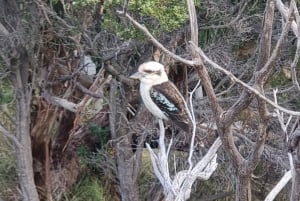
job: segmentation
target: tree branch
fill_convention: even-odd
[[[287,35],[291,25],[291,20],[290,18],[293,12],[292,5],[290,10],[289,8],[288,19],[282,31],[279,39],[277,43],[276,44],[275,48],[271,55],[271,56],[264,65],[262,69],[260,69],[257,73],[256,80],[256,84],[260,84],[258,85],[264,84],[264,83],[271,71],[274,66],[274,64],[280,53],[280,50],[283,44],[284,40]],[[270,4],[273,4],[271,0]],[[272,8],[273,10],[274,13],[274,8]],[[268,11],[271,12],[271,11],[272,10]],[[264,46],[263,48],[265,48]]]
[[[220,29],[229,27],[236,23],[239,19],[247,6],[250,1],[251,0],[249,0],[245,1],[245,2],[241,9],[239,9],[239,11],[237,15],[234,19],[229,22],[225,24],[219,25],[212,25],[200,27],[199,28],[203,30],[208,29]]]
[[[11,140],[12,140],[12,141],[16,146],[18,149],[22,150],[23,148],[22,144],[20,144],[19,140],[10,132],[6,129],[0,124],[0,132],[5,136]]]
[[[261,36],[261,39],[259,44],[259,48],[258,57],[256,65],[256,71],[258,71],[262,69],[270,58],[271,47],[272,31],[274,15],[274,10],[275,10],[273,1],[268,1],[266,5],[265,13],[264,17],[263,28]]]
[[[142,25],[132,18],[128,13],[124,14],[124,12],[122,11],[117,11],[117,13],[121,15],[125,15],[125,17],[131,22],[141,31],[148,36],[155,46],[159,48],[164,52],[170,56],[172,58],[177,61],[179,61],[189,66],[193,66],[197,64],[197,62],[194,62],[183,58],[171,52],[167,49],[158,41],[156,39],[148,30],[144,25]]]
[[[104,97],[102,92],[98,93],[93,92],[88,89],[78,82],[75,82],[75,85],[77,89],[78,89],[83,93],[95,98],[104,98]]]
[[[76,112],[78,108],[78,104],[76,104],[65,99],[53,96],[51,96],[48,92],[44,91],[46,92],[43,92],[42,97],[46,99],[49,103],[63,108],[67,110],[72,112]]]
[[[117,80],[118,80],[123,83],[129,86],[132,86],[136,84],[136,82],[132,79],[131,79],[117,71],[114,66],[113,66],[109,64],[105,66],[105,68],[109,73],[117,78]]]
[[[257,72],[255,78],[259,77],[261,79],[255,79],[255,85],[258,90],[261,94],[265,96],[264,91],[264,81],[268,76],[273,66],[269,61],[275,61],[275,57],[270,57],[271,42],[272,32],[272,28],[275,8],[273,0],[268,0],[265,11],[265,16],[263,28],[262,40],[260,44],[259,56],[256,68]],[[256,137],[256,142],[255,147],[250,159],[248,161],[250,172],[254,171],[256,167],[260,160],[264,147],[267,134],[266,130],[269,119],[269,112],[267,107],[266,102],[256,97],[258,102],[258,107],[259,115],[261,120],[258,127],[258,131]],[[285,28],[282,32],[279,40],[276,45],[277,49],[273,50],[272,56],[279,53],[278,46],[281,46],[283,39],[286,34],[286,29],[290,26],[285,26]]]
[[[288,20],[289,12],[289,8],[288,8],[283,4],[281,0],[275,0],[276,6],[279,11],[280,12],[284,19],[288,21],[289,19]],[[298,27],[297,28],[297,24],[293,19],[291,26],[293,32],[297,38],[299,38]]]
[[[187,0],[188,9],[190,22],[191,34],[191,40],[193,43],[198,45],[198,28],[197,17],[194,2],[194,0]],[[198,59],[199,57],[193,47],[192,49],[192,58],[194,59]]]
[[[280,106],[276,104],[272,101],[264,96],[256,89],[252,87],[240,80],[236,77],[229,71],[220,66],[207,57],[201,49],[193,44],[191,44],[195,47],[196,47],[198,52],[204,61],[205,62],[209,63],[212,67],[220,71],[229,77],[232,81],[237,83],[257,96],[271,105],[276,108],[283,112],[296,116],[300,116],[300,112],[289,110]]]
[[[9,35],[9,31],[5,28],[1,22],[0,23],[0,35],[8,36]]]
[[[291,65],[292,78],[294,85],[299,92],[300,90],[300,86],[297,78],[296,67],[298,63],[299,59],[300,49],[300,39],[298,36],[297,39],[297,43],[295,55],[293,61]],[[297,32],[299,36],[300,34],[300,18],[296,3],[294,2],[296,1],[292,0],[291,3],[293,7],[294,11],[294,15],[296,19],[297,27]]]
[[[273,201],[275,198],[279,193],[286,185],[290,180],[292,176],[291,171],[287,171],[281,179],[276,185],[268,194],[264,201]]]

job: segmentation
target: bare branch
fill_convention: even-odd
[[[127,13],[126,12],[125,16],[128,20],[134,24],[138,29],[142,31],[142,33],[146,34],[146,36],[148,36],[155,46],[159,48],[166,53],[172,58],[177,61],[179,61],[185,64],[190,66],[194,66],[197,62],[194,62],[183,58],[173,53],[168,50],[152,35],[144,25],[142,25],[135,20]],[[122,11],[117,11],[118,14],[123,15],[124,15],[124,12]]]
[[[128,4],[129,0],[124,0],[123,9],[123,11],[126,15],[128,8]]]
[[[18,149],[22,150],[23,148],[23,147],[20,143],[18,139],[10,132],[6,129],[0,124],[0,132],[5,136],[11,140],[12,140],[14,144],[15,144]]]
[[[155,174],[164,188],[164,192],[166,196],[170,194],[175,195],[175,192],[172,186],[169,172],[168,161],[168,156],[165,147],[164,139],[165,135],[165,131],[162,120],[160,118],[159,120],[159,126],[160,130],[159,139],[159,151],[156,155],[153,151],[148,143],[146,145],[150,153],[150,155],[153,167]]]
[[[200,79],[197,84],[194,88],[190,94],[190,100],[189,98],[190,106],[190,111],[191,111],[190,113],[193,126],[192,132],[192,136],[190,146],[188,161],[190,166],[189,169],[190,170],[191,170],[193,166],[192,159],[194,149],[194,145],[196,132],[196,121],[194,111],[192,97],[193,99],[193,95],[199,86],[201,82]]]
[[[300,48],[300,39],[298,36],[297,39],[297,43],[295,55],[293,61],[291,65],[292,79],[294,84],[298,90],[299,92],[300,90],[300,86],[297,78],[296,67],[299,60]],[[300,34],[300,18],[296,3],[294,2],[296,1],[292,0],[291,3],[291,4],[293,7],[294,11],[294,15],[296,19],[297,27],[297,32],[299,36]]]
[[[288,8],[283,4],[281,0],[275,0],[276,6],[279,11],[284,18],[284,19],[288,21],[289,20],[288,18],[289,12],[289,8]],[[299,36],[297,24],[295,21],[292,21],[291,27],[293,32],[298,39]]]
[[[272,28],[275,8],[273,0],[268,0],[265,11],[265,16],[263,28],[262,39],[260,45],[259,56],[256,68],[256,74],[255,85],[258,91],[265,97],[264,90],[264,83],[270,72],[273,66],[270,61],[275,61],[274,55],[280,54],[279,53],[278,47],[281,46],[283,39],[287,32],[289,26],[285,26],[285,28],[282,32],[279,40],[276,45],[277,49],[272,52],[272,56],[270,59],[271,42],[272,32]],[[259,113],[260,121],[258,128],[255,146],[254,150],[251,157],[248,161],[249,166],[253,171],[259,162],[263,151],[267,134],[266,130],[269,119],[269,113],[266,102],[261,99],[257,97],[256,98],[258,101],[258,109]]]
[[[276,114],[277,112],[277,117],[281,126],[282,129],[285,135],[285,141],[288,142],[289,138],[288,134],[287,133],[287,129],[289,124],[292,117],[290,114],[290,116],[287,122],[288,123],[284,123],[284,114],[279,112],[279,110],[277,109],[275,109]],[[289,162],[291,170],[290,171],[291,176],[289,176],[293,178],[293,184],[295,181],[295,170],[293,158],[291,153],[288,153]],[[277,102],[277,95],[278,89],[274,89],[276,90],[273,90],[274,100],[276,104]]]
[[[46,18],[48,23],[51,24],[52,24],[50,18],[49,20],[48,14],[52,16],[54,18],[59,22],[69,29],[74,29],[74,26],[69,25],[65,20],[58,16],[56,12],[48,7],[43,1],[39,0],[34,0],[34,1],[37,5],[42,11],[44,14],[45,18]]]
[[[265,11],[262,34],[261,33],[261,38],[259,46],[259,50],[257,62],[256,67],[256,71],[258,71],[262,69],[270,58],[271,47],[272,31],[273,24],[274,14],[275,7],[273,2],[268,1]]]
[[[2,23],[0,21],[0,35],[8,36],[9,34],[8,30],[4,27]]]
[[[97,93],[93,92],[88,89],[78,82],[75,83],[75,84],[77,88],[78,89],[83,93],[95,98],[104,98],[103,94],[101,93],[103,92]]]
[[[291,8],[289,11],[288,15],[288,19],[289,19],[284,26],[279,39],[277,43],[276,44],[275,48],[267,62],[267,63],[264,64],[263,68],[258,71],[257,73],[256,80],[256,84],[263,84],[269,74],[274,66],[274,64],[279,54],[285,38],[288,33],[289,28],[290,30],[291,23],[290,16],[291,16],[293,12],[292,5]],[[272,4],[272,2],[269,3]]]
[[[249,0],[245,1],[245,2],[241,9],[239,9],[239,11],[236,17],[231,21],[225,24],[221,25],[212,25],[200,27],[199,28],[203,30],[206,29],[220,29],[229,27],[233,25],[239,20],[245,9],[250,1],[251,0]]]
[[[280,106],[276,104],[272,101],[264,96],[256,89],[252,87],[240,80],[236,77],[229,71],[220,66],[207,57],[201,49],[193,44],[192,44],[197,50],[198,52],[205,62],[209,63],[212,67],[222,72],[228,76],[232,81],[237,83],[244,87],[244,88],[248,90],[259,97],[260,98],[281,111],[295,116],[300,116],[300,112],[289,110]]]
[[[47,92],[43,92],[42,97],[43,97],[50,103],[54,105],[59,106],[63,108],[72,112],[76,112],[78,108],[78,104],[76,104],[65,99],[53,96],[52,96]]]
[[[286,172],[279,182],[276,185],[269,193],[265,199],[264,201],[273,201],[279,193],[286,185],[290,180],[292,176],[291,171],[287,171],[289,172]]]
[[[197,17],[194,2],[194,0],[187,0],[188,9],[189,13],[190,24],[191,30],[191,40],[194,44],[198,44],[198,30]],[[192,55],[193,59],[197,58],[198,57],[195,50],[192,47]]]
[[[109,64],[105,66],[105,68],[109,73],[117,78],[117,80],[118,80],[123,83],[129,86],[133,86],[136,82],[134,80],[127,77],[116,70],[115,67]]]

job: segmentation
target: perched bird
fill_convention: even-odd
[[[186,132],[191,132],[192,124],[191,115],[188,109],[187,105],[179,91],[176,87],[168,78],[163,65],[157,62],[151,61],[140,65],[137,72],[130,76],[131,79],[140,79],[140,93],[143,101],[147,109],[155,116],[161,119],[170,119],[178,126]]]

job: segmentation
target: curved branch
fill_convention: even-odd
[[[22,150],[23,148],[22,144],[21,144],[17,138],[10,132],[0,124],[0,132],[5,136],[11,140],[12,140],[12,141],[16,146],[18,149]]]
[[[198,47],[193,44],[192,44],[197,50],[200,55],[204,61],[208,63],[214,68],[220,71],[229,77],[232,81],[237,83],[244,87],[246,89],[260,98],[279,110],[288,114],[296,116],[300,116],[300,112],[293,111],[280,106],[276,104],[276,103],[262,95],[258,90],[252,87],[240,80],[236,77],[229,71],[228,71],[217,64],[206,56],[202,50]]]
[[[134,80],[127,77],[116,70],[112,65],[109,64],[105,66],[105,68],[109,73],[117,78],[117,80],[118,80],[123,83],[129,86],[133,86],[136,82]]]
[[[279,11],[283,17],[284,19],[288,20],[289,10],[289,8],[288,8],[283,4],[281,0],[275,0],[276,6]],[[297,24],[295,21],[292,21],[291,27],[293,32],[298,39],[299,36]]]
[[[296,87],[299,92],[300,90],[300,86],[297,78],[296,67],[299,60],[300,48],[300,39],[298,36],[297,38],[297,42],[295,55],[293,61],[291,65],[292,77],[293,82]],[[297,32],[299,36],[300,30],[300,18],[296,3],[294,2],[296,1],[291,1],[292,6],[293,6],[295,18],[296,18],[297,28]]]
[[[155,46],[159,48],[164,52],[168,54],[168,55],[174,59],[183,63],[190,66],[193,66],[197,64],[198,63],[190,60],[188,60],[183,58],[171,52],[162,45],[148,30],[144,25],[142,25],[132,18],[128,13],[124,13],[123,11],[117,11],[118,14],[123,15],[131,22],[141,31],[148,36]]]

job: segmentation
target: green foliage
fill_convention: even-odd
[[[99,0],[73,0],[72,3],[72,5],[76,8],[80,8],[88,6],[94,5],[99,2],[101,1]]]
[[[272,76],[270,78],[268,82],[272,88],[281,87],[286,85],[290,83],[291,79],[291,75],[289,75],[287,71],[285,70],[287,69],[282,69],[282,70],[276,73]]]
[[[72,190],[67,196],[66,194],[64,200],[67,201],[104,201],[104,193],[103,187],[100,180],[95,177],[90,176],[83,178]]]
[[[8,144],[8,140],[4,137],[0,135],[0,194],[3,198],[12,194],[13,194],[14,189],[15,191],[14,186],[16,186],[17,179],[16,168],[15,159],[13,153],[13,151],[9,148]]]
[[[0,105],[7,104],[11,102],[13,100],[14,96],[14,92],[12,84],[7,80],[0,80]]]
[[[136,0],[129,4],[130,7],[131,5],[136,8],[136,12],[140,10],[142,15],[150,16],[152,17],[158,21],[160,25],[160,29],[163,31],[171,31],[176,29],[180,27],[188,18],[188,13],[186,3],[186,1],[182,0],[154,0],[148,1],[140,0]]]
[[[89,126],[89,130],[91,134],[95,136],[95,144],[98,144],[101,149],[104,150],[107,148],[108,136],[109,129],[107,128],[100,127],[96,124],[94,123],[90,123]],[[85,159],[87,159],[91,157],[93,157],[93,153],[85,146],[79,146],[77,150],[78,154]]]
[[[109,129],[107,128],[100,127],[96,124],[92,123],[89,124],[89,129],[92,134],[95,135],[96,138],[96,142],[101,144],[101,148],[105,148],[108,140],[108,138],[109,134],[108,136]]]
[[[81,145],[81,147],[80,145],[77,149],[77,152],[80,157],[87,158],[90,154],[90,152],[86,146]]]
[[[179,28],[187,21],[188,17],[187,5],[185,0],[137,0],[133,1],[129,1],[128,9],[130,13],[135,13],[140,16],[139,19],[136,15],[135,17],[139,22],[143,24],[155,35],[157,35],[164,31],[170,32]],[[127,39],[132,38],[142,39],[143,37],[140,32],[135,30],[135,28],[131,25],[127,25],[120,21],[120,19],[114,15],[116,8],[122,9],[123,1],[121,0],[109,0],[105,2],[106,13],[104,17],[104,22],[103,24],[105,28],[117,34],[121,38]]]
[[[200,31],[198,36],[199,42],[201,46],[201,47],[205,47],[206,45],[218,40],[224,37],[230,30],[227,28],[223,28],[225,29],[205,29]]]

